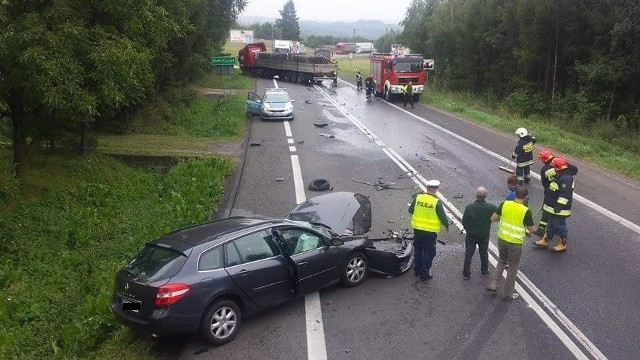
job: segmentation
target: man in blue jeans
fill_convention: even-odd
[[[419,276],[421,281],[426,281],[432,278],[430,271],[431,266],[436,254],[436,243],[438,234],[442,224],[448,232],[449,225],[448,220],[441,201],[436,196],[440,183],[438,180],[429,180],[427,183],[427,192],[416,195],[408,210],[412,214],[411,225],[414,230],[414,272],[416,276]]]

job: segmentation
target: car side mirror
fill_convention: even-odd
[[[344,241],[342,239],[336,238],[332,238],[331,243],[332,246],[340,246],[344,245]]]
[[[259,99],[257,99],[256,101],[257,103],[261,103],[263,102]]]
[[[293,103],[297,101],[294,99],[291,100],[292,104]]]

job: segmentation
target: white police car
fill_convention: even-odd
[[[267,88],[262,98],[253,92],[249,92],[245,107],[247,114],[254,115],[260,115],[263,120],[275,119],[290,120],[294,120],[294,113],[293,104],[294,100],[291,99],[286,89],[282,88]]]

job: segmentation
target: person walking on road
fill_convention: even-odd
[[[415,108],[414,104],[413,93],[413,88],[411,80],[409,83],[402,88],[404,97],[404,107],[405,109],[408,101],[411,106],[411,108]]]
[[[363,84],[363,78],[359,70],[356,70],[355,75],[357,90],[362,90]]]
[[[534,231],[534,224],[531,211],[524,205],[524,201],[528,195],[528,191],[526,187],[520,186],[516,189],[516,197],[515,201],[505,200],[498,208],[491,218],[492,221],[500,221],[497,234],[498,240],[497,245],[499,252],[499,257],[497,265],[492,276],[490,285],[487,287],[487,291],[496,292],[505,267],[508,265],[507,274],[504,286],[504,299],[509,300],[518,298],[519,294],[514,291],[515,283],[522,253],[522,245],[526,236]]]
[[[462,224],[466,232],[465,243],[465,257],[463,271],[463,279],[467,281],[470,277],[470,265],[477,245],[480,258],[481,268],[481,272],[483,276],[489,275],[488,266],[488,249],[492,215],[497,211],[497,207],[493,204],[486,202],[487,190],[483,187],[479,187],[476,191],[476,200],[467,206],[462,217]]]
[[[550,203],[551,199],[552,193],[549,189],[549,185],[555,176],[555,171],[550,162],[555,158],[551,150],[543,149],[538,153],[538,158],[543,164],[543,166],[540,173],[542,186],[544,191],[544,197],[543,204]],[[542,211],[541,219],[539,222],[538,227],[534,233],[534,234],[539,236],[543,236],[547,225],[549,220],[549,212],[543,210]]]
[[[516,175],[518,179],[519,185],[523,185],[525,183],[530,183],[530,167],[533,163],[533,146],[536,142],[536,138],[531,136],[526,129],[522,127],[517,129],[515,133],[519,136],[519,140],[512,155],[512,159],[515,159],[517,164],[516,171]]]
[[[549,213],[549,221],[542,238],[533,244],[538,248],[546,249],[556,233],[561,240],[552,248],[552,252],[565,252],[568,234],[568,228],[566,224],[566,220],[571,214],[573,190],[575,185],[573,177],[576,175],[578,170],[576,166],[570,165],[563,157],[555,157],[551,162],[555,172],[555,176],[549,185],[549,197],[545,197],[545,202],[543,205],[543,211]]]
[[[441,201],[435,196],[441,183],[437,180],[429,180],[427,183],[427,192],[418,194],[414,198],[408,210],[411,215],[412,213],[411,225],[414,230],[414,272],[416,276],[419,276],[421,281],[426,281],[432,278],[430,271],[433,260],[436,255],[436,243],[438,234],[441,229],[441,225],[445,227],[448,232],[449,228],[449,223]]]

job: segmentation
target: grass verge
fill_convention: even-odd
[[[0,300],[0,358],[69,358],[104,357],[110,353],[121,358],[144,358],[154,356],[151,341],[134,335],[117,323],[110,311],[110,301],[114,274],[146,242],[174,229],[207,220],[221,197],[225,179],[232,169],[226,159],[210,158],[182,162],[163,174],[130,168],[110,157],[97,155],[85,158],[48,157],[46,164],[31,166],[30,179],[47,179],[45,188],[33,180],[28,185],[28,192],[38,194],[30,196],[28,201],[18,194],[21,190],[2,178],[0,188],[12,190],[17,201],[4,201],[0,209],[0,280],[4,293]]]

